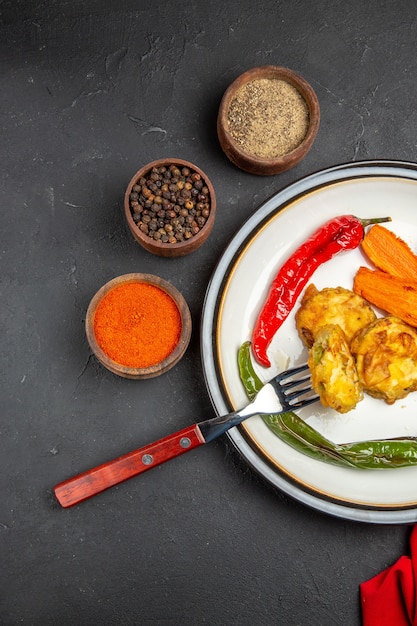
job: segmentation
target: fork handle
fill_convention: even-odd
[[[64,481],[56,485],[53,490],[57,499],[61,505],[66,508],[81,502],[109,488],[193,449],[202,445],[206,442],[197,424],[195,424],[166,437],[119,457]]]

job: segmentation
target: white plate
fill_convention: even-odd
[[[208,389],[216,412],[222,414],[245,405],[247,401],[237,367],[237,353],[240,345],[250,338],[256,317],[273,277],[281,265],[302,242],[327,220],[342,214],[353,214],[363,218],[391,215],[392,222],[385,224],[417,251],[417,166],[411,163],[380,161],[341,165],[309,176],[281,191],[264,203],[236,234],[224,253],[215,271],[207,291],[202,318],[201,341],[204,372]],[[271,483],[299,501],[329,514],[349,519],[378,523],[411,523],[417,521],[417,467],[388,470],[363,470],[342,468],[312,459],[294,450],[273,434],[260,417],[253,417],[227,434],[246,460]],[[417,392],[391,406],[367,396],[355,410],[343,415],[316,404],[300,413],[312,426],[335,443],[413,435],[417,437]],[[283,368],[306,360],[307,354],[295,330],[294,313],[298,305],[275,336],[269,351],[272,366],[268,369],[258,368],[259,376],[265,381]],[[368,264],[358,249],[340,255],[319,268],[311,280],[319,288],[340,286],[352,289],[354,273],[359,266]]]

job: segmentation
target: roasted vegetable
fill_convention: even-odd
[[[308,364],[310,368],[312,385],[320,397],[321,403],[341,413],[345,413],[355,408],[357,404],[363,397],[362,389],[354,359],[349,349],[345,334],[339,325],[327,325],[320,328],[316,336],[315,342],[309,352]]]
[[[298,333],[305,346],[309,348],[313,345],[317,334],[323,326],[337,324],[344,331],[348,344],[357,332],[375,320],[376,315],[372,307],[363,298],[352,291],[341,287],[327,288],[318,291],[314,284],[309,284],[303,295],[300,306],[295,315],[295,320]]]
[[[417,281],[417,256],[410,248],[407,243],[388,229],[380,225],[376,225],[368,230],[362,242],[362,248],[365,253],[371,262],[379,269],[404,280]]]
[[[363,220],[351,215],[344,215],[332,219],[315,231],[291,256],[280,269],[272,282],[266,299],[257,318],[252,337],[252,349],[256,360],[263,366],[270,367],[267,350],[276,332],[292,310],[298,297],[315,270],[321,265],[343,251],[357,248],[363,239],[366,226],[380,222],[391,221],[390,217]]]
[[[364,298],[372,304],[386,312],[401,319],[411,326],[417,327],[417,279],[416,282],[400,279],[380,270],[371,270],[365,267],[360,267],[355,276],[353,288],[356,293]]]
[[[417,390],[417,330],[396,317],[388,316],[377,320],[368,327],[362,330],[353,340],[350,347],[356,362],[357,371],[365,392],[374,397],[382,399],[388,404],[392,404],[397,400],[405,397],[411,392]]]

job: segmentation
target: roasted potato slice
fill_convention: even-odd
[[[374,397],[382,399],[388,404],[392,404],[397,400],[403,398],[413,391],[417,390],[417,330],[413,328],[398,318],[389,316],[377,320],[367,327],[358,332],[351,343],[351,351],[356,361],[357,370],[365,392]]]
[[[351,353],[344,333],[339,325],[325,325],[317,332],[315,341],[309,352],[308,364],[311,371],[312,386],[320,397],[321,403],[326,407],[330,407],[341,413],[345,413],[355,408],[357,404],[363,397],[362,389],[359,379],[354,360]]]
[[[341,287],[323,289],[319,292],[314,284],[310,284],[305,290],[300,307],[295,314],[295,320],[298,333],[305,346],[309,348],[313,345],[318,331],[324,326],[330,324],[338,324],[344,332],[348,345],[357,332],[371,323],[377,318],[373,309],[367,301],[352,291]]]

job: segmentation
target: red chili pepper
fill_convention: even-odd
[[[362,220],[352,215],[344,215],[331,219],[312,234],[291,256],[280,269],[272,282],[268,295],[255,324],[252,339],[252,347],[253,353],[258,363],[266,367],[270,366],[267,350],[274,335],[288,316],[294,306],[297,299],[307,282],[318,267],[336,255],[343,251],[357,248],[363,239],[366,226],[377,223],[391,221],[390,217],[367,219]]]

